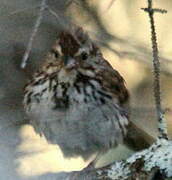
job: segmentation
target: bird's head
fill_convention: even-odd
[[[99,60],[101,55],[99,48],[91,41],[88,35],[84,32],[82,28],[78,27],[75,27],[70,30],[66,31],[62,31],[59,35],[57,41],[55,45],[52,49],[51,52],[53,53],[57,60],[61,62],[61,67],[68,71],[76,70],[84,68],[95,68],[93,67],[97,65],[95,64],[99,64]]]

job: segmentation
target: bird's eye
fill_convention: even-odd
[[[58,51],[57,51],[53,49],[52,48],[51,52],[54,56],[56,58],[60,57],[59,56],[59,55]]]
[[[87,52],[82,52],[81,55],[82,60],[87,60],[88,56]]]

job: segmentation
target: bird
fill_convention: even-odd
[[[26,85],[24,89],[24,101],[23,99],[24,108],[36,132],[45,137],[49,143],[59,145],[65,157],[68,158],[80,156],[87,160],[93,153],[103,153],[123,142],[124,139],[127,133],[127,128],[129,125],[129,93],[124,79],[117,70],[116,71],[103,56],[102,52],[98,46],[80,26],[72,26],[71,28],[62,30],[58,35],[54,44],[49,51],[44,60],[43,64]]]

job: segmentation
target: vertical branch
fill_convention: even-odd
[[[33,41],[36,34],[42,21],[44,10],[45,10],[47,5],[46,2],[48,0],[42,0],[38,16],[36,21],[32,32],[30,38],[25,52],[22,60],[21,67],[21,68],[25,68],[25,66],[26,66],[29,55],[32,48]]]
[[[154,79],[154,93],[155,103],[157,115],[159,126],[159,137],[162,138],[168,139],[167,132],[167,128],[166,121],[164,115],[164,113],[162,109],[161,100],[160,74],[160,63],[158,53],[159,55],[158,48],[157,39],[156,34],[154,18],[154,13],[156,12],[165,13],[168,11],[160,9],[156,9],[152,8],[152,0],[148,0],[148,8],[141,8],[148,13],[150,21],[151,31],[152,50],[153,56],[153,61]]]

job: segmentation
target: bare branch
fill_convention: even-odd
[[[155,102],[157,114],[159,125],[159,129],[160,137],[168,139],[167,132],[167,128],[166,121],[164,115],[164,113],[162,109],[161,102],[161,97],[160,80],[160,63],[158,54],[159,54],[157,42],[156,32],[155,29],[154,16],[153,16],[155,12],[165,13],[167,11],[160,9],[153,9],[152,6],[152,0],[148,0],[148,8],[144,8],[143,10],[148,13],[150,21],[151,29],[151,39],[152,43],[153,59],[154,80],[154,92]]]
[[[58,20],[60,20],[60,18],[58,14],[48,6],[47,7],[48,12],[52,15]]]
[[[162,140],[159,140],[148,149],[144,150],[140,152],[136,153],[126,160],[124,161],[114,163],[116,164],[111,165],[109,169],[105,171],[105,170],[102,171],[104,174],[104,171],[106,172],[105,177],[105,179],[111,179],[115,180],[122,179],[136,179],[140,180],[142,179],[147,180],[151,175],[152,177],[152,172],[156,169],[160,171],[160,175],[161,173],[164,177],[172,177],[172,172],[171,165],[172,156],[171,152],[172,144],[171,142],[164,139],[160,139]],[[101,174],[101,170],[100,173]]]
[[[82,170],[84,171],[69,173],[67,178],[63,179],[66,180],[148,180],[153,178],[157,176],[162,178],[158,178],[158,180],[172,177],[172,167],[171,169],[172,163],[172,142],[164,139],[158,139],[154,144],[147,149],[140,152],[137,152],[127,159],[122,161],[119,161],[105,167],[88,171]]]
[[[111,0],[107,8],[108,11],[112,6],[113,4],[116,0]]]
[[[42,21],[44,11],[46,8],[47,7],[46,2],[48,0],[42,0],[38,16],[32,32],[32,33],[30,37],[29,42],[27,46],[27,48],[23,57],[22,61],[21,68],[25,68],[30,52],[32,48],[33,41],[36,34]]]
[[[19,9],[21,10],[16,10],[7,15],[4,15],[0,17],[1,18],[8,18],[17,14],[22,13],[26,11],[35,9],[40,7],[40,5],[38,5],[36,6],[27,8]]]

